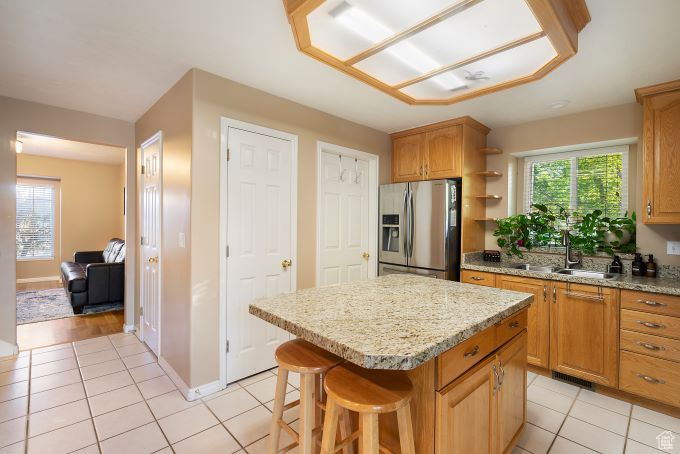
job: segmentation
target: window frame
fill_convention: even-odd
[[[57,260],[59,253],[59,246],[58,241],[60,218],[60,182],[59,178],[42,177],[26,175],[17,175],[15,190],[15,205],[18,194],[16,188],[20,185],[24,185],[46,187],[51,187],[53,191],[53,207],[52,244],[51,256],[30,256],[22,257],[18,256],[18,250],[15,243],[15,260],[19,262],[44,261],[52,261]],[[15,209],[15,217],[16,215],[16,207]]]
[[[570,185],[570,206],[567,208],[572,212],[575,210],[578,198],[577,193],[577,172],[573,172],[575,168],[574,163],[578,158],[620,153],[622,154],[622,178],[625,182],[622,197],[622,206],[626,208],[619,215],[621,216],[629,210],[629,160],[630,149],[629,145],[618,145],[614,146],[583,149],[561,152],[538,154],[524,157],[524,185],[522,199],[522,213],[528,213],[531,209],[531,204],[530,195],[534,191],[529,189],[533,178],[533,168],[532,164],[539,162],[551,162],[563,160],[572,160],[570,176],[571,180]]]

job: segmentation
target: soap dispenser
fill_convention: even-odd
[[[635,276],[646,276],[646,268],[641,253],[636,253],[634,259],[632,263],[632,274]]]
[[[657,275],[657,266],[655,262],[652,254],[649,254],[649,259],[646,265],[646,270],[645,275],[648,277],[656,277]]]
[[[612,263],[609,267],[609,271],[610,273],[623,274],[623,265],[621,261],[620,257],[615,255]]]

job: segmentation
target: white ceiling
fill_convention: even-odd
[[[106,164],[120,164],[124,163],[125,148],[74,141],[37,134],[29,133],[21,131],[17,133],[17,140],[21,141],[23,145],[23,154],[34,155],[65,159],[96,162]]]
[[[0,6],[0,94],[127,120],[135,121],[191,67],[196,67],[347,119],[388,132],[468,114],[492,128],[634,101],[633,88],[680,77],[679,38],[680,0],[586,0],[593,20],[579,36],[579,53],[541,81],[448,106],[410,106],[298,52],[280,0],[59,0],[3,0]],[[570,103],[558,111],[549,105],[561,99]]]

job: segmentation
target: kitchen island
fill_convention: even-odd
[[[512,449],[524,426],[526,407],[526,309],[534,297],[528,294],[409,275],[389,275],[370,280],[337,286],[309,289],[257,300],[250,305],[250,313],[268,322],[364,368],[400,370],[406,371],[414,386],[415,395],[411,405],[417,452],[465,453],[472,452],[504,452]],[[395,452],[399,452],[396,418],[392,415],[381,415],[381,441]]]

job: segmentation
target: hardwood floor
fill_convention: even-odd
[[[121,332],[124,322],[124,310],[79,316],[21,325],[17,325],[17,342],[20,350],[26,350],[45,346],[70,342]],[[60,282],[39,282],[41,283],[17,284],[17,291],[40,290],[61,287]]]

